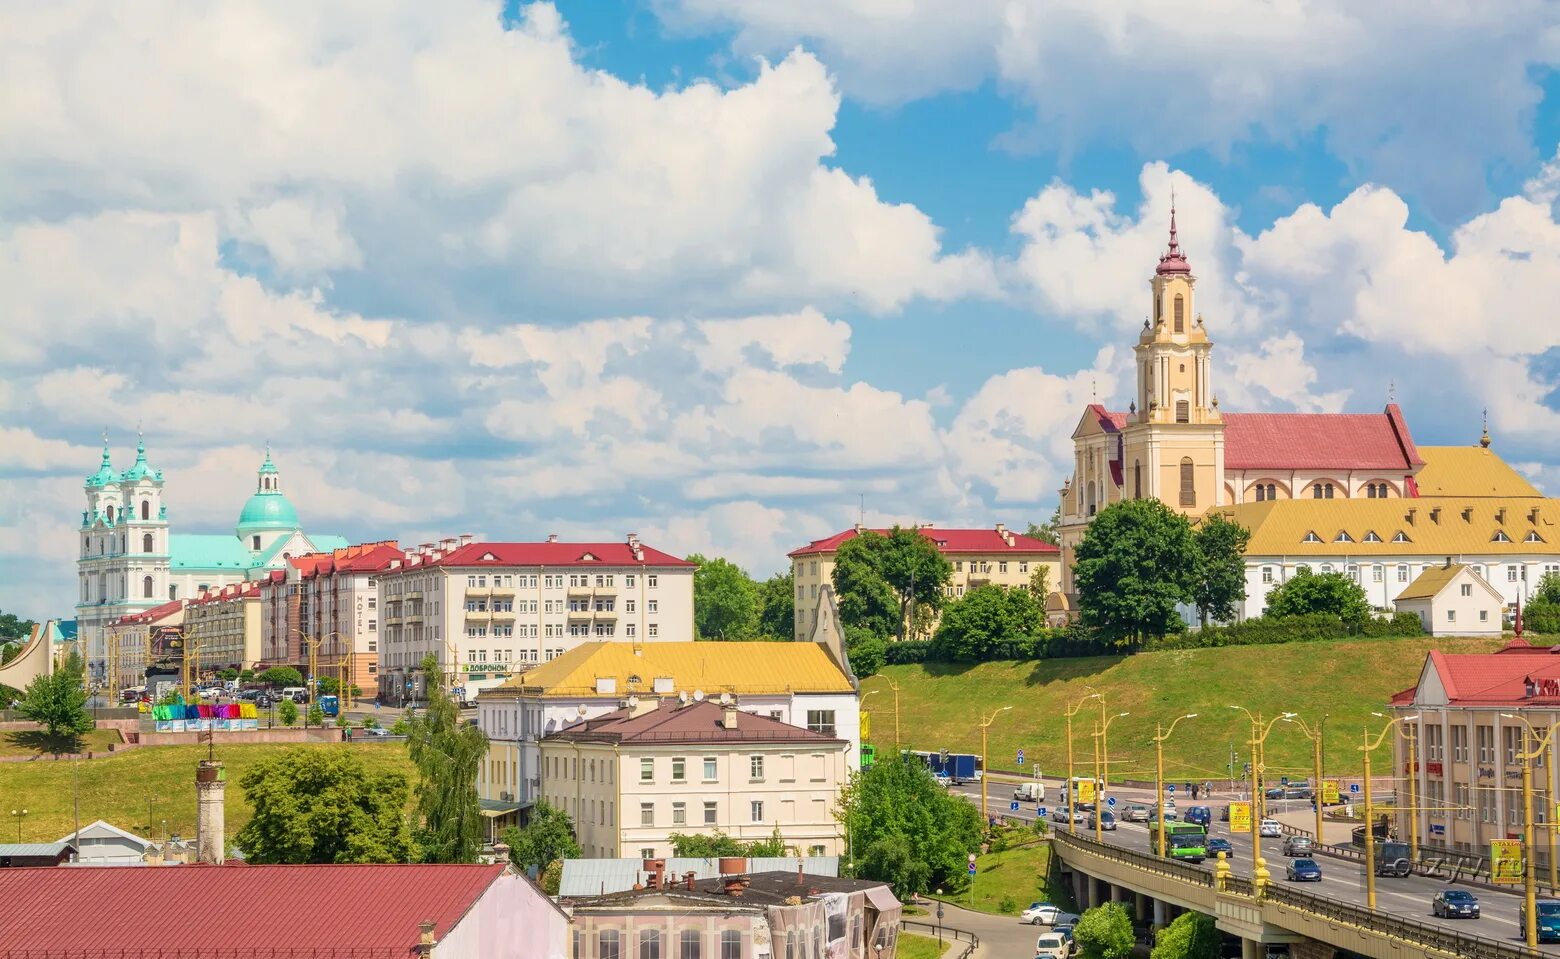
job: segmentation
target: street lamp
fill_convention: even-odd
[[[1365,811],[1365,868],[1367,887],[1367,908],[1374,910],[1376,906],[1376,892],[1375,843],[1373,815],[1371,769],[1371,752],[1379,747],[1396,724],[1419,719],[1419,714],[1405,717],[1393,717],[1372,743],[1368,728],[1363,732],[1363,787]],[[1380,718],[1381,713],[1372,713]]]
[[[1196,713],[1182,715],[1171,722],[1169,729],[1161,729],[1162,724],[1157,722],[1154,740],[1156,751],[1156,794],[1157,814],[1156,818],[1157,840],[1157,853],[1163,859],[1166,854],[1166,835],[1165,824],[1163,744],[1173,732],[1179,721],[1197,717]]]
[[[1418,820],[1419,812],[1417,786],[1418,770],[1417,727],[1409,725],[1405,722],[1398,730],[1408,744],[1407,776],[1409,791],[1409,818],[1410,862],[1419,860],[1419,837]],[[1376,718],[1386,718],[1384,713],[1371,712]],[[1403,807],[1400,802],[1394,805],[1401,811]]]
[[[1097,724],[1097,729],[1094,735],[1096,740],[1096,760],[1095,777],[1097,781],[1097,790],[1103,793],[1103,784],[1108,781],[1108,728],[1115,720],[1130,715],[1128,712],[1122,712]],[[1097,842],[1103,842],[1102,830],[1104,797],[1096,794],[1094,817],[1095,837]]]
[[[893,680],[885,677],[885,682],[894,694],[894,741],[896,756],[900,748],[900,713],[899,700],[900,686]]]
[[[1089,700],[1098,698],[1103,701],[1101,694],[1093,691],[1065,709],[1067,749],[1067,777],[1066,789],[1068,809],[1068,824],[1069,831],[1075,832],[1073,821],[1075,816],[1076,798],[1076,786],[1074,779],[1073,737],[1071,732],[1072,718]]]
[[[1517,758],[1522,762],[1522,783],[1524,810],[1524,830],[1522,839],[1524,847],[1524,932],[1529,949],[1537,949],[1536,883],[1533,853],[1535,828],[1533,808],[1532,768],[1534,759],[1541,757],[1545,749],[1549,748],[1555,732],[1560,726],[1560,721],[1553,722],[1541,736],[1526,718],[1503,712],[1500,717],[1520,721],[1525,727],[1524,748],[1531,740],[1532,748],[1526,748]],[[1555,869],[1554,857],[1551,853],[1550,862],[1552,875]]]
[[[1323,843],[1322,779],[1323,775],[1323,739],[1326,714],[1317,723],[1314,728],[1306,723],[1295,715],[1291,714],[1284,721],[1297,725],[1305,736],[1312,741],[1313,749],[1313,798],[1315,810],[1315,841],[1319,844]]]
[[[870,696],[875,695],[882,691],[881,689],[877,689],[866,692],[859,697],[858,704],[858,712],[860,712],[866,701]],[[860,729],[858,721],[858,731]],[[866,745],[863,741],[863,747]]]
[[[1255,888],[1260,892],[1264,891],[1271,877],[1261,853],[1261,824],[1265,816],[1265,793],[1262,777],[1265,770],[1265,740],[1278,722],[1293,718],[1297,714],[1285,712],[1264,723],[1261,714],[1253,714],[1244,707],[1230,704],[1230,708],[1243,712],[1252,724],[1253,774],[1253,820],[1252,824],[1253,840],[1253,878]]]
[[[989,818],[989,812],[987,804],[987,785],[990,778],[985,774],[988,767],[987,748],[987,732],[991,724],[1000,713],[1010,710],[1012,706],[1004,706],[995,710],[988,716],[982,719],[980,723],[982,750],[981,803],[982,816]]]
[[[20,843],[22,836],[22,819],[29,813],[26,808],[17,809],[13,808],[10,814],[16,819],[17,829],[17,842]]]

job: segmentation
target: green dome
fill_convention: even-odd
[[[119,474],[111,467],[111,455],[107,443],[105,433],[105,441],[99,470],[86,478],[87,488],[101,488],[117,481]]]
[[[246,503],[241,513],[237,529],[241,536],[253,531],[283,529],[290,530],[299,528],[298,514],[288,498],[279,491],[261,491],[252,495]]]
[[[137,450],[137,457],[132,467],[123,473],[121,477],[121,481],[132,482],[137,481],[143,478],[149,478],[160,481],[162,477],[162,471],[151,468],[146,459],[144,441],[138,441]]]

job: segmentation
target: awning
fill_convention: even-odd
[[[496,818],[514,813],[533,804],[529,803],[509,802],[485,799],[479,799],[480,814],[487,817]]]
[[[890,888],[885,885],[869,886],[865,891],[866,899],[880,912],[888,912],[901,909],[902,905],[893,894]]]

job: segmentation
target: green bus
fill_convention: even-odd
[[[870,744],[862,744],[860,751],[860,767],[864,770],[870,767],[875,763],[876,751],[874,746]]]
[[[1165,829],[1165,850],[1168,858],[1197,863],[1203,862],[1207,857],[1205,844],[1207,833],[1206,827],[1193,823],[1169,821],[1163,824],[1151,824],[1148,831],[1150,852],[1157,855],[1159,848],[1159,828]]]

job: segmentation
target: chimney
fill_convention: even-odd
[[[1412,507],[1407,510],[1405,519],[1410,526],[1414,525],[1417,511],[1417,508]]]
[[[545,542],[550,543],[558,543],[558,534],[554,533],[549,533]]]
[[[664,878],[666,863],[664,859],[645,859],[642,866],[648,873],[648,881],[646,885],[650,889],[660,890],[665,888]]]
[[[445,538],[440,540],[439,545],[440,549],[444,551],[454,550],[459,542],[457,538]]]
[[[462,533],[458,538],[459,545],[463,547],[472,544],[474,537],[472,533]]]
[[[865,531],[865,525],[861,522],[857,522],[854,526],[854,530],[858,535]]]
[[[1450,556],[1446,556],[1444,561],[1443,568],[1448,568],[1452,565]]]
[[[729,730],[734,730],[738,728],[737,707],[734,705],[726,705],[722,707],[722,717],[721,722],[722,728]]]
[[[1429,515],[1433,523],[1438,524],[1441,510],[1442,509],[1438,506],[1430,508]]]
[[[638,547],[639,543],[639,538],[636,532],[628,532],[626,535],[626,543],[632,548]]]
[[[1504,525],[1506,521],[1506,511],[1505,507],[1501,507],[1496,510],[1496,514],[1497,523]]]
[[[683,878],[684,886],[687,891],[694,891],[697,872],[689,871],[684,874]]]
[[[418,954],[425,957],[431,955],[435,942],[434,932],[435,928],[435,922],[431,920],[425,920],[419,923],[419,942],[417,948]]]
[[[221,866],[225,860],[225,830],[224,813],[225,791],[225,770],[222,762],[214,760],[200,760],[197,766],[196,780],[197,792],[197,825],[196,858],[198,862]]]

